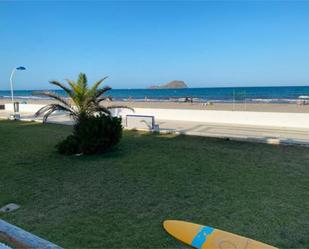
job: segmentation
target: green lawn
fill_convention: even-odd
[[[283,248],[309,248],[309,148],[267,145],[197,137],[149,134],[136,132],[125,132],[124,137],[117,149],[103,156],[63,156],[56,153],[54,145],[70,132],[71,127],[58,125],[44,125],[35,123],[0,121],[0,206],[12,202],[20,204],[22,208],[14,213],[0,214],[1,218],[67,248],[187,248],[167,235],[162,228],[162,221],[166,219],[179,219],[212,226],[253,238]]]

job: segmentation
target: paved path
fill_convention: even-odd
[[[284,128],[260,126],[245,125],[225,124],[207,123],[184,121],[160,120],[156,120],[156,122],[159,126],[161,132],[174,132],[180,134],[213,137],[228,138],[236,140],[241,140],[261,142],[276,144],[296,144],[309,145],[309,129],[289,128]],[[74,124],[67,115],[61,114],[56,115],[52,115],[49,119],[49,122],[70,125]],[[21,119],[28,121],[35,120],[41,123],[42,119],[35,119],[32,113],[23,113]],[[8,119],[10,113],[6,111],[0,111],[0,118]]]
[[[64,114],[53,114],[48,118],[48,122],[51,123],[55,123],[69,125],[73,125],[73,121],[70,119],[68,115]],[[35,118],[33,113],[22,113],[21,116],[21,120],[26,121],[31,121],[42,122],[42,117],[36,118]],[[10,115],[10,112],[6,111],[1,111],[0,109],[0,119],[8,119]]]
[[[213,137],[228,138],[238,140],[245,140],[269,143],[274,144],[296,144],[309,145],[309,129],[289,128],[268,127],[264,126],[241,125],[229,124],[206,123],[196,122],[179,121],[163,120],[158,120],[157,123],[159,124],[161,132],[176,132],[180,134],[203,136]]]

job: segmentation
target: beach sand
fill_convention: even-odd
[[[128,106],[134,108],[150,108],[173,109],[181,109],[204,110],[213,110],[236,111],[243,111],[266,112],[274,112],[297,113],[309,113],[309,105],[286,104],[266,103],[246,103],[248,104],[240,103],[214,103],[211,105],[203,105],[203,103],[196,103],[174,102],[169,101],[163,102],[141,101],[102,101],[103,105],[123,105]],[[43,104],[54,103],[54,101],[50,100],[27,100],[26,102],[29,104]],[[6,99],[1,99],[0,104],[10,103],[10,100]],[[25,102],[24,98],[16,101]]]

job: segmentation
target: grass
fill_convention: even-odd
[[[267,145],[197,137],[150,134],[137,132],[125,132],[123,140],[116,150],[102,156],[89,156],[85,157],[63,156],[56,153],[54,145],[70,132],[71,127],[51,124],[43,125],[35,123],[0,121],[0,206],[13,202],[22,205],[18,211],[6,214],[0,214],[1,218],[32,232],[66,248],[188,248],[167,235],[162,228],[162,221],[166,219],[179,219],[212,226],[256,239],[281,248],[309,248],[309,148]]]

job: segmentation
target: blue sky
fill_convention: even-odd
[[[22,65],[28,67],[27,71],[17,73],[15,79],[16,89],[36,89],[49,88],[48,81],[53,79],[62,80],[66,78],[75,79],[80,71],[87,73],[90,82],[109,75],[107,83],[115,88],[142,88],[176,79],[186,81],[190,87],[247,86],[298,85],[309,85],[309,2],[277,1],[241,2],[177,1],[90,1],[67,2],[57,1],[53,2],[35,1],[31,2],[17,1],[6,2],[0,1],[0,89],[9,89],[9,77],[12,67]]]

